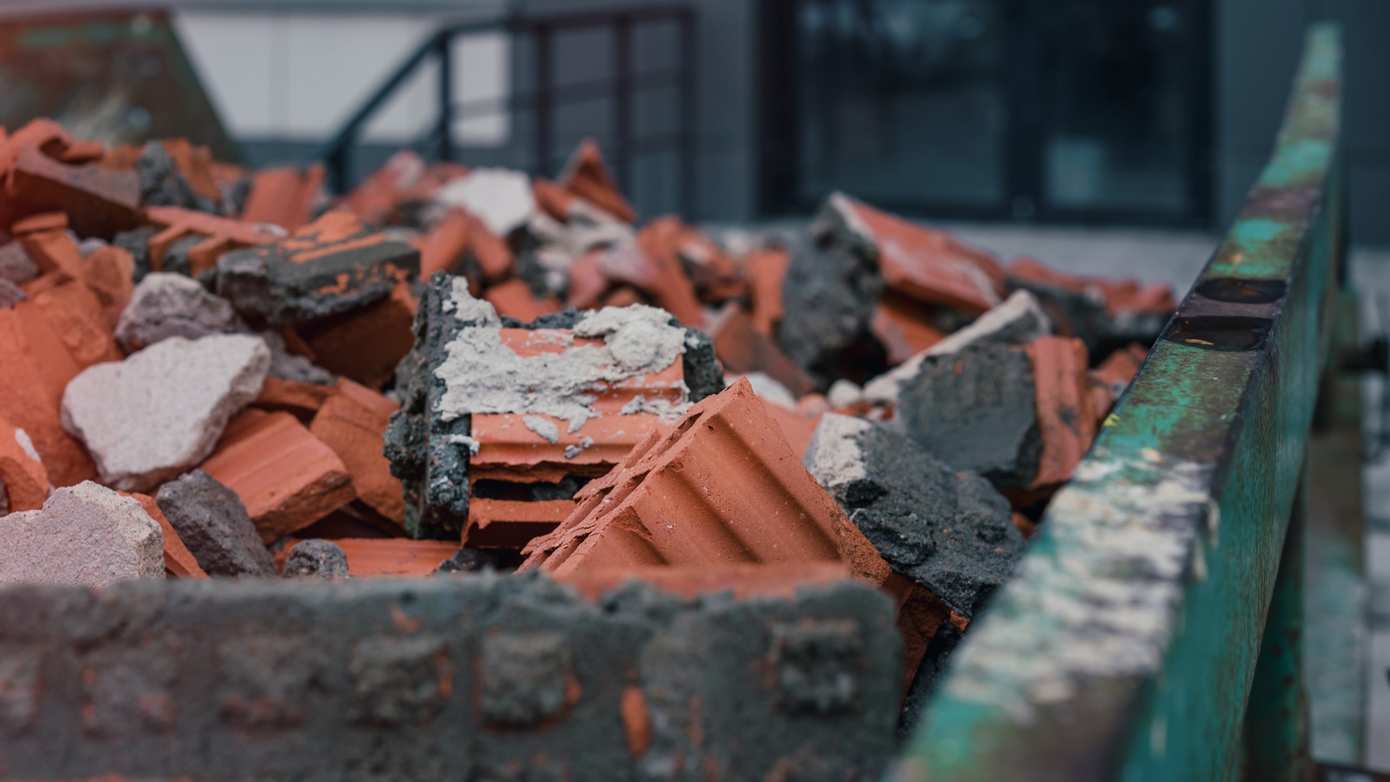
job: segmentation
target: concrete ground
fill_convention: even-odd
[[[1364,597],[1367,617],[1362,655],[1366,668],[1360,675],[1366,689],[1363,743],[1366,756],[1360,759],[1337,757],[1344,752],[1334,725],[1331,742],[1323,741],[1315,725],[1314,752],[1345,763],[1390,771],[1390,398],[1382,399],[1382,394],[1390,393],[1382,376],[1363,379],[1363,423],[1362,494],[1366,531],[1365,563],[1369,585],[1364,594],[1347,595],[1348,602]],[[1188,289],[1216,247],[1218,236],[1208,234],[1122,229],[1052,228],[962,224],[945,226],[963,240],[991,250],[1006,259],[1027,254],[1066,272],[1127,276],[1172,283],[1179,298]],[[1352,278],[1361,300],[1361,339],[1390,334],[1390,248],[1355,248],[1352,258]],[[1356,672],[1332,672],[1332,677],[1358,676]],[[1316,688],[1319,673],[1313,672],[1309,681]]]

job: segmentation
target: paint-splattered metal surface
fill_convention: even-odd
[[[147,140],[180,136],[210,147],[217,159],[234,162],[240,159],[239,150],[229,137],[183,49],[166,12],[151,10],[137,11],[107,10],[102,11],[53,13],[45,16],[0,14],[0,84],[0,126],[13,129],[37,117],[53,117],[79,137],[118,143],[139,143]]]
[[[1305,728],[1293,717],[1269,730],[1245,711],[1286,706],[1285,689],[1275,703],[1252,702],[1253,685],[1327,346],[1337,268],[1344,253],[1340,214],[1345,209],[1337,164],[1341,55],[1338,29],[1321,25],[1312,30],[1274,156],[1249,195],[1246,206],[1113,414],[1072,484],[1056,497],[1026,558],[959,649],[896,773],[899,780],[1102,779],[1215,779],[1236,776],[1245,767],[1247,743],[1274,742],[1269,755],[1297,755]],[[1261,662],[1262,670],[1280,670],[1276,660]],[[1288,644],[1268,644],[1267,657]]]

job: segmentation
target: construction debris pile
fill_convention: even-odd
[[[481,711],[459,721],[503,736],[475,753],[499,770],[541,752],[585,754],[589,772],[616,779],[625,767],[672,774],[698,757],[709,778],[873,776],[884,766],[958,639],[1022,554],[1051,495],[1068,479],[1176,304],[1168,287],[1067,276],[1026,257],[1004,264],[985,252],[837,193],[798,235],[709,234],[668,215],[641,224],[587,142],[555,181],[398,155],[344,198],[329,197],[319,167],[244,171],[181,139],[105,148],[41,119],[0,138],[0,582],[76,584],[108,591],[116,613],[162,597],[120,581],[151,578],[294,577],[308,591],[378,576],[468,575],[478,628],[519,626],[548,630],[496,636],[440,669],[441,647],[422,637],[345,662],[356,682],[354,725],[415,727],[451,711],[452,677],[481,677]],[[287,728],[301,723],[277,710],[290,685],[257,669],[309,664],[249,639],[229,671],[252,694],[206,707],[234,723]],[[162,725],[174,704],[121,699],[149,682],[124,670],[81,674],[89,693],[70,730],[101,733],[128,719]],[[0,655],[0,734],[68,719],[43,706],[39,670],[65,658],[46,652],[31,665]],[[259,599],[232,584],[194,596],[213,611]],[[169,626],[200,621],[182,601],[160,614]],[[207,665],[187,649],[167,658],[167,667]],[[50,620],[35,649],[67,636]]]

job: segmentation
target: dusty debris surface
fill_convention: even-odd
[[[53,122],[0,132],[0,585],[0,731],[20,776],[203,775],[216,762],[246,778],[812,778],[872,778],[883,770],[957,643],[1021,557],[1052,494],[1068,480],[1175,304],[1169,289],[1063,275],[1030,258],[1003,259],[839,193],[796,236],[712,235],[671,215],[641,219],[610,178],[597,145],[586,141],[554,181],[514,171],[429,163],[403,151],[349,194],[329,195],[319,167],[243,171],[178,138],[127,149],[75,139]],[[249,731],[265,740],[242,755],[228,741]],[[72,750],[52,759],[49,731]]]

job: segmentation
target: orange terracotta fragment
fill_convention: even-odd
[[[553,181],[542,178],[535,178],[532,182],[534,199],[541,210],[554,219],[563,222],[568,220],[571,208],[575,198],[570,192]]]
[[[105,245],[89,253],[84,262],[81,281],[94,295],[100,304],[108,327],[114,329],[133,294],[134,259],[128,251],[115,245]]]
[[[16,309],[28,310],[32,308],[58,338],[66,352],[80,369],[102,362],[119,360],[123,357],[115,343],[112,326],[108,323],[101,302],[89,288],[79,282],[72,281],[59,284],[49,289],[33,293],[28,301],[22,302]]]
[[[58,335],[32,301],[25,301],[13,308],[0,311],[0,366],[4,367],[5,392],[0,394],[0,416],[27,432],[47,470],[50,482],[59,487],[71,485],[96,477],[95,466],[82,445],[62,428],[60,412],[61,397],[67,384],[83,367],[71,356]]]
[[[1088,392],[1088,362],[1085,344],[1078,339],[1064,337],[1044,336],[1028,344],[1026,350],[1033,367],[1038,425],[1043,443],[1038,472],[1029,488],[1040,489],[1059,485],[1069,479],[1096,435],[1096,416],[1091,407],[1091,398]]]
[[[161,144],[174,162],[180,174],[196,194],[216,202],[221,196],[218,184],[216,164],[208,147],[193,144],[184,138],[171,138],[161,140]]]
[[[804,455],[809,447],[815,431],[824,411],[808,413],[798,410],[792,410],[767,400],[762,400],[766,412],[777,424],[795,455]]]
[[[623,196],[607,170],[596,142],[590,138],[582,141],[567,163],[561,179],[561,186],[570,194],[590,202],[602,210],[624,222],[633,223],[636,219],[635,211]]]
[[[8,512],[35,510],[41,508],[50,491],[50,483],[48,473],[27,432],[15,426],[4,418],[0,418],[0,492],[6,496]]]
[[[371,388],[380,388],[393,376],[397,365],[414,344],[413,323],[418,304],[407,283],[400,280],[386,298],[352,311],[300,327],[296,331],[318,364],[332,373],[346,377]]]
[[[881,299],[875,311],[871,326],[872,331],[886,349],[889,363],[893,365],[899,364],[940,342],[946,336],[944,332],[931,324],[923,307],[889,290]]]
[[[146,219],[163,229],[150,239],[149,246],[151,268],[156,271],[162,270],[165,255],[174,242],[189,235],[200,235],[204,239],[189,249],[188,258],[191,273],[195,276],[215,267],[218,258],[227,251],[275,241],[278,235],[257,224],[177,207],[163,207],[145,208]]]
[[[254,406],[267,410],[288,412],[305,421],[311,419],[334,393],[334,386],[288,380],[268,376],[257,399],[253,402]]]
[[[314,208],[320,198],[326,171],[321,164],[316,164],[306,170],[295,167],[283,167],[262,170],[254,176],[250,192],[240,218],[251,223],[270,223],[278,225],[290,231],[294,231],[310,222],[313,216]]]
[[[574,500],[547,500],[541,501],[492,499],[473,497],[469,503],[468,520],[460,540],[469,547],[520,549],[531,540],[554,529],[575,507]]]
[[[556,298],[541,298],[534,295],[527,284],[519,278],[514,278],[487,289],[482,297],[494,306],[499,315],[510,317],[522,322],[530,322],[544,315],[560,311],[563,307]]]
[[[0,204],[0,225],[11,226],[15,221],[33,214],[55,211],[65,211],[72,229],[82,236],[109,238],[119,231],[136,227],[139,223],[139,178],[133,170],[117,170],[105,168],[93,162],[73,165],[47,155],[36,145],[16,144],[13,136],[0,156],[6,172]]]
[[[15,221],[10,228],[10,232],[14,237],[22,236],[26,234],[53,231],[66,231],[69,226],[68,216],[63,212],[49,212],[32,215]]]
[[[344,538],[332,541],[342,548],[347,558],[350,577],[417,577],[430,575],[443,561],[452,557],[460,549],[456,542],[397,538],[365,539]]]
[[[354,499],[354,488],[346,466],[335,453],[288,413],[270,413],[249,408],[231,420],[212,456],[200,468],[238,494],[265,542],[270,542],[309,525]]]
[[[351,211],[367,222],[374,224],[385,223],[412,188],[426,172],[426,165],[422,158],[411,150],[401,150],[392,155],[383,166],[366,178],[339,203],[340,207]]]
[[[184,578],[209,578],[172,525],[159,508],[154,498],[144,494],[124,492],[119,493],[139,502],[149,516],[159,524],[163,533],[165,570],[168,575]]]
[[[20,244],[42,274],[57,273],[70,280],[80,280],[83,276],[83,261],[79,247],[70,234],[63,230],[43,230],[20,236]]]
[[[717,303],[742,295],[747,287],[740,269],[723,249],[703,234],[674,216],[664,216],[651,221],[642,229],[639,240],[643,249],[664,269],[676,270],[689,279],[701,301]]]
[[[390,465],[383,452],[383,438],[389,418],[399,408],[398,404],[377,392],[346,379],[340,379],[332,394],[310,424],[310,432],[336,453],[347,468],[357,497],[382,515],[398,524],[404,521],[404,503],[402,483],[390,473]]]
[[[474,284],[503,280],[511,273],[514,261],[511,251],[504,240],[495,234],[480,220],[466,210],[456,209],[451,211],[428,233],[422,238],[420,246],[421,258],[420,279],[427,280],[437,271],[466,274]]]
[[[755,328],[752,320],[737,304],[730,302],[708,323],[707,331],[713,342],[716,354],[726,371],[738,374],[761,372],[773,378],[798,397],[815,389],[814,381],[782,351],[773,339]]]
[[[888,287],[925,303],[942,305],[970,313],[980,314],[1000,302],[1005,280],[1005,274],[993,256],[963,244],[946,232],[922,227],[844,196],[837,196],[833,202],[841,209],[852,229],[866,234],[862,237],[876,248],[880,270]]]
[[[809,475],[745,379],[694,406],[678,424],[635,448],[623,465],[579,491],[577,508],[554,532],[533,541],[522,551],[529,556],[521,568],[545,570],[563,576],[591,569],[670,564],[695,565],[746,562],[844,562],[853,573],[881,585],[889,576],[888,566],[835,502]]]
[[[770,337],[775,335],[775,329],[783,314],[782,288],[790,262],[790,255],[786,250],[777,248],[752,251],[744,260],[745,272],[749,280],[752,308],[751,315],[755,329]]]
[[[1066,290],[1104,301],[1108,314],[1171,312],[1177,308],[1171,286],[1161,283],[1143,284],[1136,280],[1089,277],[1067,274],[1047,266],[1034,258],[1023,256],[1012,261],[1007,268],[1008,275],[1016,279]]]

